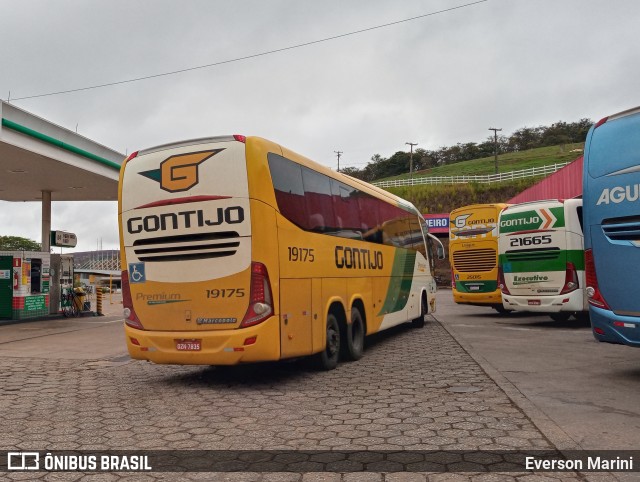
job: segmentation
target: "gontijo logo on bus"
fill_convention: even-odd
[[[556,207],[552,208],[543,208],[535,210],[520,212],[509,214],[502,214],[499,225],[500,233],[505,233],[530,230],[557,228],[564,226],[564,211],[562,207]]]
[[[164,190],[170,192],[180,192],[188,190],[199,183],[198,166],[206,160],[207,160],[225,149],[216,149],[207,151],[193,152],[169,157],[160,163],[160,168],[152,170],[141,172],[139,174],[160,183],[160,187]]]
[[[470,214],[463,214],[465,215],[460,215],[455,218],[454,220],[454,224],[456,228],[460,228],[460,229],[465,227],[467,218],[468,218],[472,215]]]
[[[470,214],[458,215],[454,220],[455,227],[461,229],[468,225],[469,227],[476,226],[484,225],[491,226],[495,226],[496,219],[492,217],[477,219],[473,219],[469,220],[467,219],[473,215]]]

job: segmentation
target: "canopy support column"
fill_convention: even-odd
[[[42,251],[49,253],[51,248],[50,243],[51,219],[51,191],[42,191],[42,237],[41,239]]]

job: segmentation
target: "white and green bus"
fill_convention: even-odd
[[[577,199],[540,201],[511,205],[501,212],[498,225],[499,277],[498,283],[502,293],[503,307],[509,310],[548,313],[554,321],[567,321],[572,314],[579,319],[588,318],[588,306],[585,294],[584,248],[582,222],[582,199]]]

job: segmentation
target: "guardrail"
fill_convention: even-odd
[[[545,176],[553,173],[564,167],[572,161],[560,163],[495,174],[460,176],[426,176],[375,182],[371,183],[379,187],[395,187],[419,185],[436,184],[482,183],[491,183],[507,181],[537,176]]]

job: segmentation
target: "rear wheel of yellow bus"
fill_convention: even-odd
[[[339,325],[336,317],[331,313],[327,314],[326,339],[325,349],[321,352],[315,355],[316,359],[316,363],[319,368],[325,370],[331,370],[336,368],[339,360],[341,342]]]
[[[346,343],[343,344],[344,348],[344,357],[346,360],[353,361],[359,360],[363,355],[365,331],[364,322],[361,314],[358,308],[354,307],[351,312],[351,323],[347,326],[346,333]]]
[[[421,302],[421,311],[419,317],[412,320],[412,326],[416,328],[423,328],[425,325],[425,318],[428,312],[427,303],[427,298],[425,293],[423,292]]]

